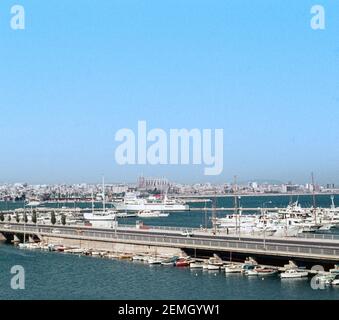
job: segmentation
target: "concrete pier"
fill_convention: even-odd
[[[339,261],[339,237],[314,236],[290,237],[266,237],[217,234],[213,234],[211,230],[191,229],[193,236],[188,237],[183,233],[187,228],[149,227],[145,229],[132,226],[120,226],[116,229],[103,229],[81,226],[37,225],[18,223],[0,223],[0,231],[6,237],[22,234],[38,237],[44,242],[68,245],[89,249],[105,250],[115,252],[166,254],[176,254],[184,252],[195,257],[206,257],[216,253],[228,260],[240,261],[249,256],[255,257],[259,263],[281,266],[291,260],[297,261],[304,265],[311,265],[320,264],[329,268]]]

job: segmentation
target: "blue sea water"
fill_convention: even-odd
[[[187,268],[181,268],[158,266],[151,266],[139,262],[121,261],[49,252],[22,250],[10,245],[0,244],[0,299],[146,299],[204,299],[208,300],[225,299],[339,299],[339,288],[330,287],[316,290],[311,288],[309,279],[282,280],[276,276],[264,278],[256,277],[248,277],[236,274],[226,275],[222,272],[194,271]],[[202,210],[182,213],[173,213],[168,218],[147,220],[149,224],[180,226],[198,226],[203,224],[205,214]],[[246,197],[242,199],[244,207],[260,207],[263,201],[272,201],[271,207],[288,205],[289,197]],[[25,270],[25,290],[15,290],[11,288],[10,281],[13,276],[10,271],[13,265],[22,265]],[[218,206],[232,206],[232,198],[218,198]],[[330,201],[328,196],[322,196],[317,198],[319,206],[329,206]],[[311,203],[311,197],[303,197],[298,200],[305,206]],[[130,223],[135,223],[135,219],[124,219]]]
[[[0,299],[122,299],[126,300],[139,299],[201,299],[205,300],[228,299],[339,299],[339,288],[328,287],[323,290],[315,290],[311,288],[309,279],[298,280],[282,280],[276,276],[267,277],[263,279],[258,277],[247,277],[239,274],[227,275],[221,272],[193,271],[187,268],[152,266],[138,262],[112,260],[58,253],[22,250],[9,245],[0,245]],[[10,286],[11,275],[10,270],[13,265],[20,265],[25,268],[25,290],[13,290]]]

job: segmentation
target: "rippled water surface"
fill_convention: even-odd
[[[22,250],[9,245],[0,245],[0,299],[212,299],[339,299],[339,288],[328,287],[324,290],[313,290],[310,285],[310,280],[281,280],[276,276],[268,277],[264,279],[257,277],[248,277],[236,274],[230,275],[221,272],[193,271],[187,268],[182,268],[158,266],[150,266],[146,264],[127,261],[119,261],[58,253]],[[13,290],[10,286],[11,275],[10,270],[13,265],[22,265],[25,269],[26,281],[24,290]]]

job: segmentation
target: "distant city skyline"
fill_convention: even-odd
[[[232,182],[235,174],[239,181],[277,180],[283,182],[310,183],[313,170],[317,184],[333,183],[339,186],[339,136],[338,121],[339,117],[338,62],[339,2],[324,0],[320,1],[326,10],[326,30],[313,30],[310,26],[312,2],[305,0],[292,2],[281,1],[228,1],[217,0],[212,3],[200,0],[175,1],[80,1],[52,0],[43,3],[20,0],[26,14],[25,30],[12,30],[8,22],[9,8],[7,3],[0,2],[0,131],[1,137],[0,182],[61,183],[100,182],[102,174],[108,182],[135,182],[139,175],[158,177],[165,176],[172,181],[191,183],[208,181],[214,183]],[[160,128],[167,132],[171,129],[224,129],[223,148],[224,152],[223,173],[217,176],[203,176],[203,165],[118,165],[113,157],[116,148],[115,133],[122,128],[136,129],[140,120],[146,120],[150,128]]]
[[[312,181],[301,182],[290,180],[284,181],[268,179],[260,179],[238,180],[231,180],[218,182],[206,181],[192,181],[194,182],[172,180],[163,176],[159,177],[154,176],[150,177],[144,177],[150,179],[163,179],[167,180],[170,184],[195,185],[205,185],[209,184],[218,186],[223,185],[234,185],[235,183],[240,186],[246,186],[254,183],[260,185],[275,185],[279,186],[284,185],[312,185]],[[102,185],[103,182],[102,177],[96,181],[84,181],[62,182],[47,183],[45,182],[36,183],[32,183],[28,181],[0,181],[0,186],[7,184],[12,185],[19,184],[25,184],[34,186],[43,185],[49,186],[64,185]],[[131,181],[118,181],[107,179],[105,176],[105,185],[138,185],[138,181],[141,176],[140,176]],[[314,185],[325,187],[329,185],[339,189],[339,185],[334,182],[323,182],[315,181]]]

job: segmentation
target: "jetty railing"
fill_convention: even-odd
[[[259,239],[250,241],[248,240],[223,239],[210,237],[210,238],[189,237],[167,234],[138,234],[137,229],[133,232],[124,232],[122,229],[117,232],[113,229],[95,229],[80,227],[69,227],[33,225],[15,224],[10,224],[10,228],[6,229],[5,225],[0,223],[0,230],[3,232],[23,232],[55,237],[66,237],[99,241],[118,241],[146,245],[152,245],[167,246],[183,248],[199,248],[207,250],[213,250],[254,252],[287,256],[296,255],[305,257],[316,256],[325,259],[328,257],[339,260],[339,244],[337,241],[331,242],[331,240],[325,243],[309,243],[305,237],[300,239],[285,239],[278,242],[270,242],[267,238],[265,242]]]

